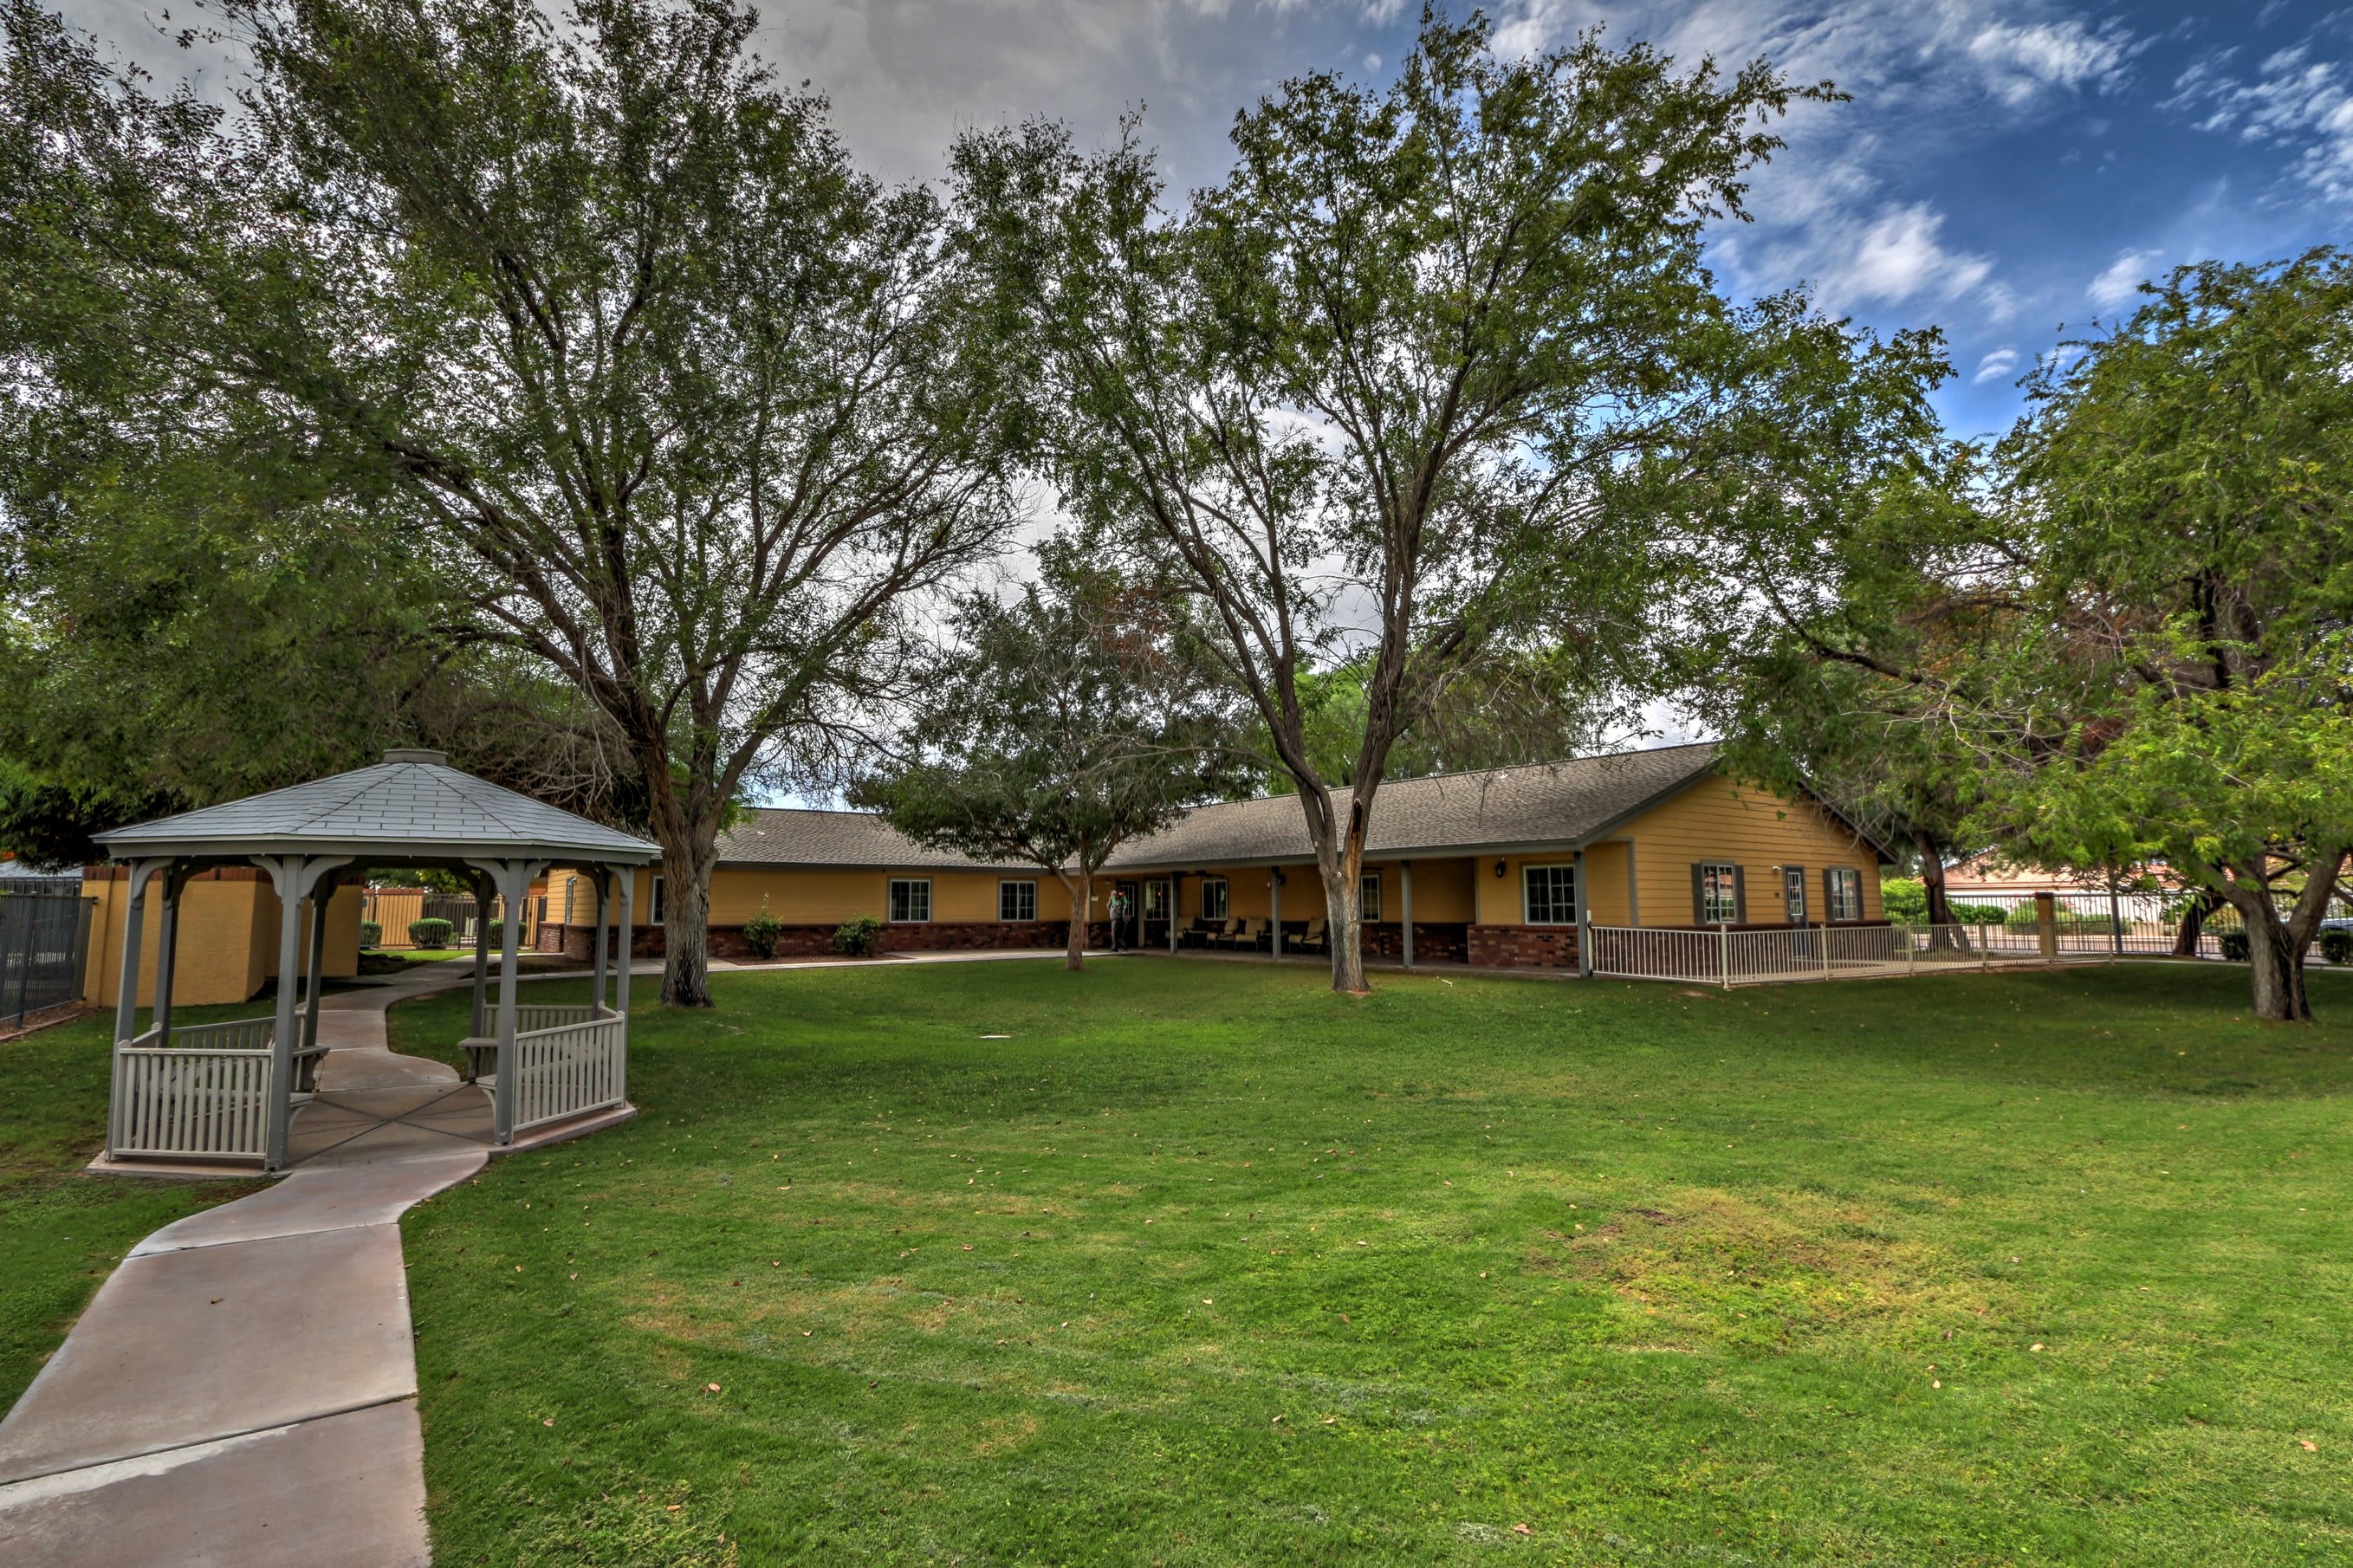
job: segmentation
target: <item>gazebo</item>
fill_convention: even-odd
[[[617,1106],[625,1100],[633,870],[659,858],[657,846],[451,768],[439,752],[394,749],[375,766],[93,836],[129,871],[121,985],[117,1005],[108,1153],[111,1160],[226,1161],[283,1169],[294,1106],[315,1087],[327,902],[337,886],[374,867],[452,869],[473,881],[486,918],[477,921],[470,1054],[491,1064],[492,1141]],[[180,896],[190,877],[215,867],[251,864],[268,875],[280,904],[275,1014],[225,1023],[174,1026],[172,995]],[[519,914],[533,880],[558,865],[582,870],[596,891],[593,997],[586,1005],[520,1005],[517,995]],[[151,1026],[135,1034],[145,902],[153,881],[162,900]],[[503,900],[498,990],[489,994],[488,906],[492,892]],[[622,937],[607,1003],[607,919],[617,910]],[[308,973],[310,993],[298,1008],[297,976]]]

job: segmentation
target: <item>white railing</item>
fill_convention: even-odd
[[[517,1004],[517,1034],[535,1032],[589,1021],[596,1016],[596,1009],[589,1005],[537,1005]]]
[[[272,1063],[269,1047],[271,1018],[174,1030],[174,1043],[166,1046],[154,1029],[117,1047],[114,1062],[109,1142],[110,1153],[204,1159],[260,1160],[266,1157]],[[187,1039],[251,1038],[255,1024],[261,1025],[259,1047],[188,1046]]]
[[[174,1028],[172,1044],[174,1048],[193,1050],[269,1050],[274,1032],[275,1016],[263,1016],[251,1018],[186,1026]]]
[[[626,1097],[626,1019],[613,1015],[518,1034],[514,1042],[514,1131],[620,1104]],[[509,1070],[510,1063],[501,1062],[500,1072]]]
[[[2008,966],[2043,961],[2038,932],[2006,931],[2003,927],[1859,925],[1757,930],[1590,927],[1592,972],[1598,975],[1704,984],[1724,986],[1909,973],[1935,968]],[[2106,950],[2089,951],[2063,944],[2057,956],[2076,959],[2099,956]]]

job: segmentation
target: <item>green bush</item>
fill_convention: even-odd
[[[2353,963],[2353,931],[2342,929],[2330,929],[2320,933],[2319,945],[2323,958],[2331,964],[2342,964]]]
[[[414,946],[425,949],[441,949],[448,946],[454,935],[454,927],[451,921],[438,918],[427,918],[413,921],[407,927],[408,937]]]
[[[2230,962],[2248,962],[2252,953],[2247,934],[2243,930],[2222,932],[2219,940],[2222,957]]]
[[[381,924],[372,921],[364,921],[360,923],[359,933],[360,945],[363,950],[373,950],[381,947],[383,932]]]
[[[1926,899],[1925,883],[1917,879],[1895,877],[1883,879],[1882,889],[1883,914],[1893,922],[1903,924],[1924,924],[1926,921]]]
[[[745,947],[754,957],[764,960],[775,958],[783,923],[770,910],[767,897],[764,894],[761,909],[742,927]]]
[[[883,922],[875,917],[864,916],[842,922],[834,933],[833,945],[837,951],[846,955],[860,957],[873,955],[879,949]]]

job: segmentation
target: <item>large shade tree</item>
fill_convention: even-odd
[[[781,91],[748,48],[753,16],[725,0],[584,0],[556,17],[522,0],[224,0],[221,9],[253,62],[239,108],[227,118],[187,98],[154,99],[49,17],[11,0],[8,100],[22,215],[8,269],[36,265],[60,310],[88,317],[106,352],[147,363],[174,420],[212,436],[253,419],[295,454],[289,474],[328,478],[415,534],[447,602],[448,637],[518,656],[580,695],[641,791],[642,819],[665,854],[668,1002],[707,1003],[705,924],[717,836],[733,799],[842,733],[860,700],[891,684],[907,605],[993,547],[1009,516],[992,336],[940,202],[922,188],[883,189],[854,169],[813,96]],[[84,366],[58,352],[16,368],[63,398]]]
[[[1027,863],[1057,877],[1069,899],[1066,964],[1082,968],[1094,877],[1122,846],[1171,824],[1186,808],[1225,794],[1240,770],[1230,696],[1212,679],[1178,604],[1111,572],[1087,567],[1067,549],[1047,552],[1045,574],[1007,603],[984,593],[966,598],[951,626],[955,639],[930,671],[911,716],[903,753],[860,781],[851,798],[881,810],[895,826],[921,843],[988,859]]]
[[[1285,774],[1303,813],[1330,914],[1335,988],[1364,989],[1358,900],[1362,851],[1392,750],[1467,672],[1546,669],[1567,711],[1591,715],[1596,692],[1635,690],[1680,564],[1648,525],[1673,476],[1707,471],[1724,457],[1730,416],[1786,406],[1791,364],[1819,352],[1844,363],[1848,335],[1787,300],[1736,310],[1700,263],[1707,224],[1740,211],[1744,176],[1779,145],[1766,124],[1799,98],[1823,98],[1755,63],[1725,79],[1708,62],[1683,73],[1651,48],[1579,45],[1514,60],[1494,56],[1484,18],[1455,23],[1426,15],[1418,42],[1386,88],[1320,72],[1293,80],[1236,121],[1232,173],[1175,211],[1133,129],[1116,148],[1082,155],[1058,126],[970,137],[958,148],[959,185],[1003,301],[1032,326],[1043,459],[1073,511],[1103,539],[1182,582],[1194,595],[1225,680],[1256,712],[1271,771]],[[1362,689],[1340,773],[1318,728],[1316,682],[1345,667]]]

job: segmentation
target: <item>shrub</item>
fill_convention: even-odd
[[[1927,908],[1925,883],[1918,879],[1902,878],[1883,878],[1882,884],[1883,908],[1886,918],[1892,921],[1904,924],[1926,923]]]
[[[2332,929],[2322,931],[2319,938],[2319,946],[2323,958],[2331,964],[2342,964],[2353,963],[2353,930]]]
[[[454,927],[451,921],[438,918],[427,918],[411,922],[407,928],[410,942],[417,947],[426,949],[442,949],[449,945],[454,934]]]
[[[764,960],[775,958],[783,923],[770,910],[767,897],[764,894],[762,904],[756,913],[744,924],[743,932],[745,946],[753,956]]]
[[[878,951],[883,925],[876,917],[863,916],[842,922],[834,933],[833,945],[837,951],[846,955],[860,957],[872,955]]]
[[[2222,958],[2232,962],[2248,962],[2251,954],[2250,942],[2244,930],[2224,931],[2219,939]]]
[[[373,950],[381,947],[383,932],[382,924],[372,921],[363,921],[359,928],[359,940],[362,950]]]

